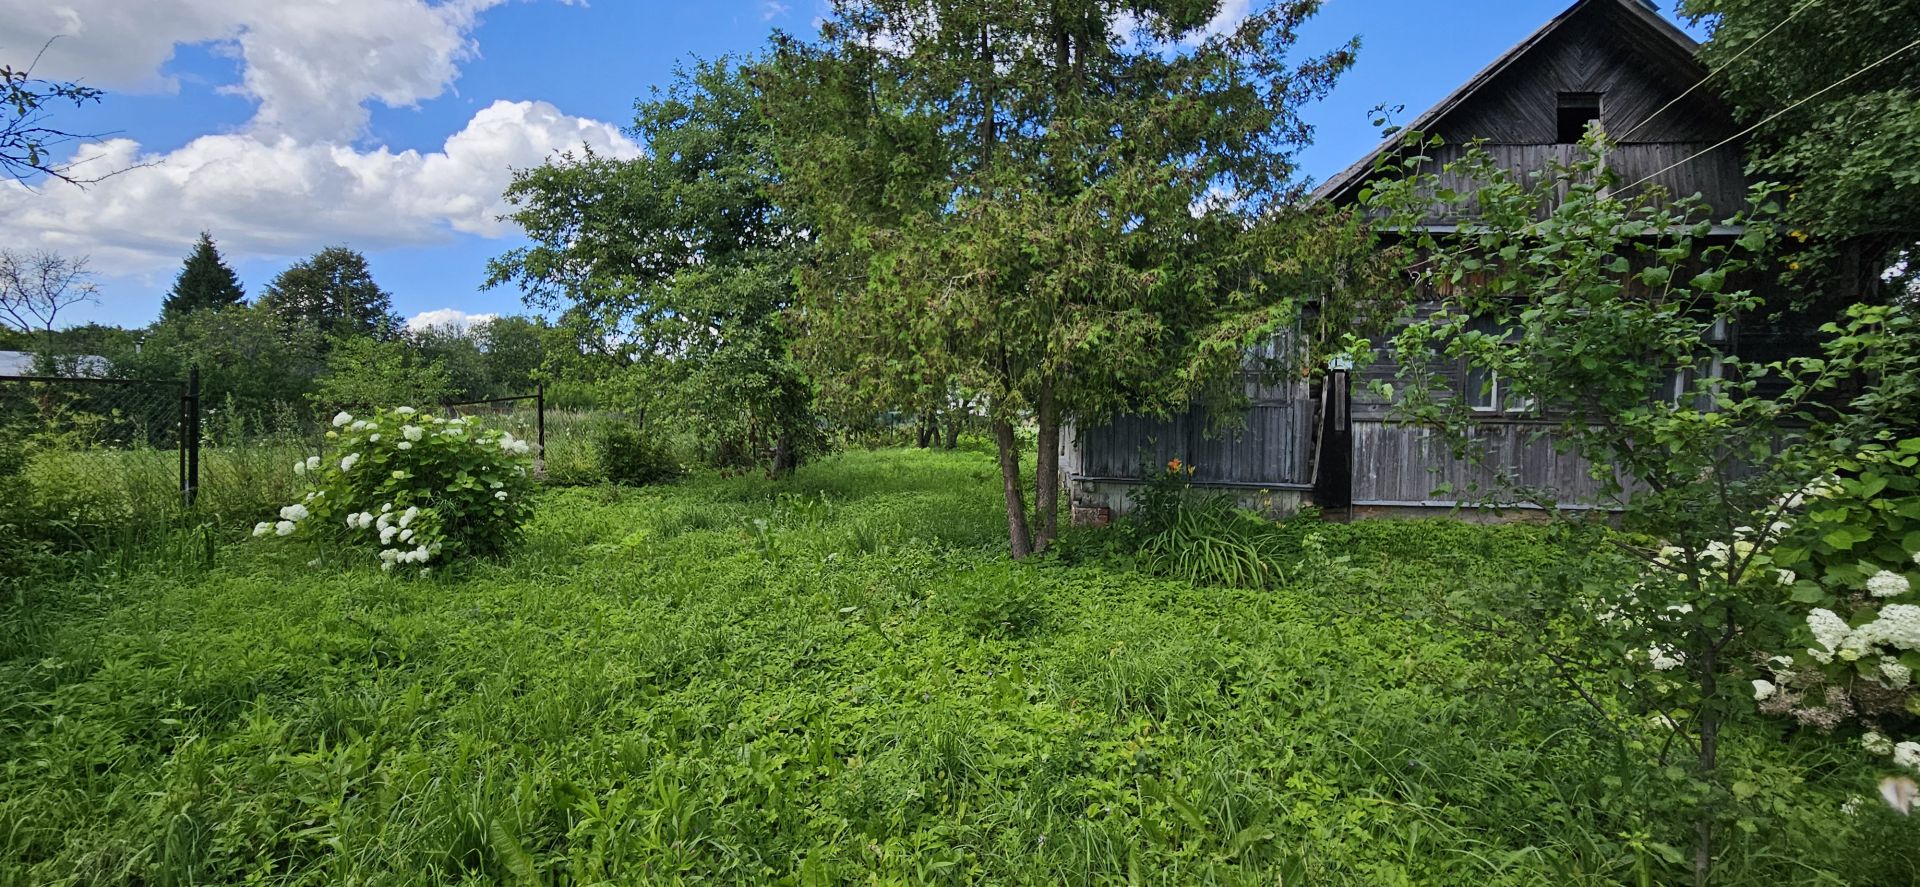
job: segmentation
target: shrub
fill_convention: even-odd
[[[988,637],[1016,637],[1029,633],[1040,626],[1046,616],[1045,589],[1031,569],[1009,564],[998,564],[962,574],[957,582],[936,595],[934,604],[970,633]]]
[[[1268,587],[1284,580],[1278,561],[1280,541],[1272,524],[1235,506],[1229,496],[1200,493],[1188,483],[1194,469],[1175,459],[1132,493],[1133,507],[1123,531],[1135,546],[1139,566],[1148,572],[1201,585],[1253,588]]]
[[[303,500],[280,509],[279,520],[257,524],[254,536],[289,536],[377,549],[384,571],[399,565],[425,565],[494,553],[514,539],[530,512],[529,445],[506,432],[480,429],[465,418],[451,420],[422,415],[410,407],[397,407],[360,420],[344,412],[335,417],[328,437],[337,443],[337,460],[312,456],[292,466],[311,485]]]
[[[680,475],[681,467],[668,448],[633,425],[621,421],[608,420],[597,424],[592,437],[592,451],[601,475],[606,481],[620,485],[639,486],[663,482]]]

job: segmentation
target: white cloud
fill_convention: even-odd
[[[497,101],[483,108],[437,152],[366,149],[254,132],[202,136],[167,154],[144,153],[137,143],[123,138],[85,146],[77,161],[102,170],[149,163],[86,189],[48,182],[35,191],[12,181],[0,182],[0,241],[92,255],[95,268],[107,274],[132,275],[171,268],[202,229],[213,232],[224,251],[235,257],[298,256],[332,242],[373,248],[434,243],[455,231],[493,237],[512,233],[512,225],[497,218],[506,208],[500,197],[514,169],[535,166],[557,151],[586,145],[609,156],[635,157],[640,149],[610,124],[567,115],[548,103]]]
[[[35,74],[117,90],[167,91],[177,87],[161,73],[177,46],[207,44],[240,60],[239,81],[220,87],[255,101],[254,118],[237,131],[206,134],[168,153],[150,152],[124,137],[82,146],[74,158],[83,174],[138,167],[85,190],[50,181],[33,188],[0,180],[0,241],[92,255],[95,269],[110,275],[139,276],[172,269],[200,229],[210,230],[232,259],[302,256],[327,243],[347,243],[369,249],[434,243],[459,232],[492,237],[512,233],[500,195],[515,168],[537,165],[555,152],[586,145],[611,156],[635,156],[639,149],[610,124],[565,114],[549,103],[496,101],[478,112],[436,152],[363,145],[370,102],[405,108],[444,95],[478,49],[471,35],[482,13],[506,0],[0,0],[0,61],[15,64],[57,34]]]
[[[463,335],[471,331],[473,327],[496,320],[499,315],[491,313],[470,313],[454,307],[422,312],[407,320],[407,329],[414,331],[422,331],[430,329],[440,329]]]
[[[211,43],[241,59],[242,81],[225,88],[258,102],[251,129],[309,140],[350,140],[365,131],[368,101],[406,108],[441,95],[458,76],[460,64],[478,52],[471,35],[481,13],[504,0],[245,0],[0,0],[0,49],[11,62],[57,36],[35,72],[48,78],[79,79],[103,89],[172,91],[177,85],[160,73],[177,46]]]
[[[791,9],[790,5],[779,0],[763,0],[761,6],[762,10],[761,17],[764,22],[786,15]]]

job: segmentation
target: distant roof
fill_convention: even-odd
[[[59,359],[67,368],[66,372],[81,376],[98,378],[107,376],[112,364],[106,357],[94,355],[77,355]],[[33,352],[11,351],[0,351],[0,376],[23,376],[36,374],[36,356]]]
[[[1548,39],[1570,20],[1589,7],[1600,5],[1612,7],[1647,25],[1664,38],[1668,48],[1680,51],[1689,60],[1695,59],[1699,43],[1659,13],[1657,5],[1649,0],[1577,0],[1573,5],[1506,52],[1452,93],[1424,112],[1355,163],[1328,179],[1313,192],[1312,201],[1333,199],[1364,180],[1380,156],[1397,146],[1407,133],[1431,131],[1435,123],[1458,107],[1534,48]]]

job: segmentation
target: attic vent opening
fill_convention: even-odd
[[[1602,93],[1563,92],[1558,94],[1557,129],[1556,143],[1573,144],[1584,138],[1590,124],[1600,121]]]

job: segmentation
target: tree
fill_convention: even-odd
[[[309,323],[331,337],[369,336],[386,339],[397,336],[403,324],[392,312],[390,294],[377,286],[362,254],[344,246],[329,247],[280,273],[268,284],[259,301],[261,306],[288,321]]]
[[[24,252],[0,248],[0,315],[24,333],[42,332],[49,353],[55,346],[54,326],[60,313],[71,306],[96,300],[98,288],[91,280],[87,256],[69,257],[48,251]]]
[[[810,383],[790,354],[785,313],[794,300],[792,272],[806,239],[807,226],[772,198],[778,175],[771,152],[770,129],[757,94],[738,66],[724,59],[680,70],[672,84],[638,105],[631,134],[649,148],[645,156],[623,161],[593,154],[571,155],[517,175],[506,196],[533,245],[513,251],[492,262],[488,286],[516,283],[530,306],[563,309],[563,324],[580,332],[582,347],[612,356],[702,427],[717,462],[768,462],[775,471],[791,470],[817,435]]]
[[[316,326],[303,320],[291,322],[259,306],[233,305],[164,317],[149,327],[136,352],[114,357],[116,374],[136,378],[183,379],[191,369],[200,369],[202,401],[212,409],[239,413],[231,417],[259,426],[272,426],[305,411],[307,397],[324,367],[325,338]]]
[[[43,175],[78,186],[94,183],[120,171],[106,171],[96,174],[78,169],[73,163],[56,161],[51,154],[65,144],[95,136],[77,134],[49,124],[50,107],[67,104],[77,107],[99,102],[103,94],[101,90],[68,81],[52,81],[34,78],[31,64],[22,70],[0,64],[0,105],[6,106],[0,117],[0,169],[15,180],[24,181]]]
[[[453,382],[442,361],[419,353],[402,341],[382,340],[361,336],[339,341],[327,357],[325,372],[310,399],[323,409],[406,406],[435,409],[454,392]]]
[[[1855,0],[1785,3],[1778,0],[1684,0],[1681,13],[1712,28],[1702,59],[1716,71],[1711,84],[1731,102],[1740,118],[1758,126],[1748,142],[1748,162],[1755,175],[1791,184],[1793,191],[1781,217],[1782,224],[1811,247],[1799,260],[1803,280],[1837,279],[1841,297],[1869,296],[1883,286],[1882,278],[1891,267],[1895,293],[1920,281],[1920,46],[1914,46],[1913,4]]]
[[[474,327],[471,333],[479,342],[484,357],[491,393],[496,396],[513,396],[526,394],[534,389],[547,358],[549,340],[556,332],[543,318],[515,315],[508,315],[495,318]]]
[[[185,261],[172,289],[163,301],[162,317],[172,317],[193,311],[232,306],[244,301],[244,291],[236,274],[224,263],[209,233],[203,231],[191,254]]]
[[[1297,323],[1304,295],[1333,289],[1300,285],[1286,240],[1272,235],[1291,214],[1293,152],[1309,138],[1297,109],[1324,93],[1353,60],[1355,43],[1290,63],[1299,27],[1319,6],[1303,0],[1266,4],[1224,30],[1213,25],[1226,3],[1122,0],[836,0],[815,44],[784,37],[766,80],[782,146],[783,194],[804,207],[822,245],[803,277],[804,352],[837,384],[920,410],[958,390],[980,391],[998,450],[1012,554],[1019,558],[1047,547],[1057,532],[1060,432],[1064,422],[1096,420],[1120,410],[1181,407],[1225,365],[1238,372],[1244,353]],[[1032,529],[1026,515],[1017,427],[1031,418],[1038,432]]]
[[[1390,229],[1409,233],[1416,246],[1407,269],[1418,292],[1438,301],[1392,340],[1401,378],[1387,391],[1399,419],[1426,426],[1458,454],[1481,463],[1493,458],[1470,404],[1436,368],[1463,362],[1487,395],[1526,405],[1541,443],[1582,457],[1602,493],[1595,510],[1563,508],[1554,491],[1510,486],[1455,494],[1536,506],[1568,548],[1558,562],[1466,607],[1461,618],[1487,631],[1488,647],[1506,647],[1530,691],[1571,693],[1621,742],[1622,755],[1674,775],[1670,803],[1693,823],[1693,882],[1708,884],[1717,852],[1734,834],[1765,832],[1782,790],[1733,759],[1722,733],[1741,714],[1780,705],[1829,730],[1841,722],[1836,710],[1874,702],[1904,713],[1911,668],[1920,665],[1920,639],[1863,627],[1912,581],[1898,575],[1920,537],[1903,515],[1920,515],[1920,440],[1899,431],[1919,401],[1912,319],[1887,306],[1855,312],[1846,326],[1827,325],[1826,355],[1763,363],[1741,360],[1727,332],[1778,308],[1757,292],[1780,234],[1769,186],[1758,187],[1750,212],[1718,220],[1695,197],[1673,200],[1659,191],[1625,190],[1607,166],[1605,141],[1589,141],[1578,161],[1519,181],[1479,147],[1445,172],[1470,183],[1474,213],[1451,233],[1420,227],[1438,200],[1454,202],[1432,174],[1381,177],[1368,200]],[[1860,647],[1817,682],[1851,628],[1830,610],[1815,619],[1804,604],[1851,609]],[[1412,171],[1427,159],[1415,149],[1399,162]]]

